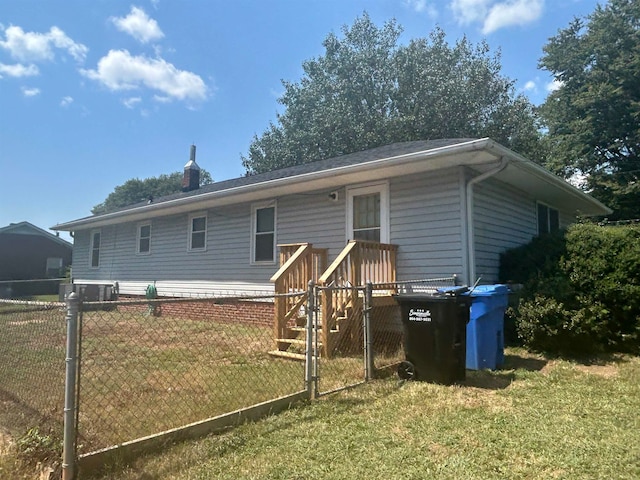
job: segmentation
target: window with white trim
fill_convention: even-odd
[[[98,268],[100,265],[100,258],[101,236],[101,230],[95,230],[91,232],[90,247],[90,266],[93,268]]]
[[[537,203],[538,234],[540,235],[560,230],[559,215],[559,211],[541,203]]]
[[[151,250],[151,222],[146,222],[148,223],[139,224],[137,231],[137,246],[136,253],[141,255],[150,254]]]
[[[352,188],[347,189],[348,208],[347,206],[347,235],[349,239],[372,241],[384,243],[388,243],[389,239],[388,208],[388,183]]]
[[[252,246],[251,259],[252,263],[274,263],[276,250],[276,207],[274,203],[266,205],[254,205],[252,208]]]
[[[206,242],[207,220],[206,214],[194,214],[189,217],[189,238],[188,251],[202,251],[206,250]]]

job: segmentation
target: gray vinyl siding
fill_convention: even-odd
[[[345,188],[337,189],[338,195],[338,200],[334,201],[329,198],[329,190],[303,194],[293,195],[278,199],[278,244],[302,243],[307,242],[312,243],[314,247],[328,249],[329,262],[333,260],[346,245],[346,211]]]
[[[150,254],[136,254],[137,231],[138,223],[128,223],[101,228],[102,239],[99,268],[89,268],[90,230],[76,232],[74,254],[74,277],[90,280],[133,281],[195,281],[267,283],[279,265],[253,265],[250,260],[251,244],[251,203],[207,210],[207,247],[205,252],[188,252],[189,214],[184,214],[151,219],[151,231]],[[462,273],[461,218],[459,179],[457,168],[434,174],[414,175],[392,179],[389,184],[390,210],[390,242],[399,245],[398,262],[398,274],[401,279],[436,277]],[[308,242],[319,248],[327,248],[330,263],[346,245],[346,188],[338,189],[338,201],[330,200],[328,190],[288,196],[277,199],[276,244]]]
[[[390,183],[390,243],[398,245],[397,271],[399,280],[419,279],[450,276],[454,274],[461,275],[463,270],[462,261],[462,223],[459,172],[457,168],[435,173],[409,176],[392,179]]]
[[[251,264],[251,225],[252,203],[245,203],[240,205],[211,209],[201,212],[207,216],[206,251],[188,251],[189,214],[184,214],[151,219],[150,254],[136,254],[136,247],[138,222],[100,228],[102,235],[99,268],[89,268],[89,254],[90,230],[76,233],[74,253],[74,277],[90,280],[147,281],[166,280],[267,283],[278,267],[277,262],[270,264]],[[335,258],[345,245],[345,210],[344,189],[336,202],[330,201],[327,191],[281,198],[276,203],[276,244],[311,242],[317,247],[329,248],[329,258]]]
[[[498,281],[500,254],[508,249],[528,243],[537,233],[537,216],[535,199],[531,198],[525,193],[510,187],[495,180],[491,179],[474,186],[474,228],[476,271],[476,276],[482,276],[481,283],[494,283]]]
[[[251,264],[251,227],[252,203],[245,203],[206,210],[207,220],[206,252],[188,252],[189,214],[183,214],[151,219],[151,252],[147,255],[136,254],[137,231],[138,223],[128,223],[101,228],[100,268],[90,268],[90,230],[76,232],[73,254],[73,277],[89,280],[138,281],[142,282],[163,281],[244,282],[267,285],[278,264]],[[442,171],[389,179],[389,215],[390,243],[398,245],[397,270],[399,280],[445,277],[455,274],[464,277],[466,261],[466,221],[463,178],[459,167]],[[474,186],[474,249],[477,275],[482,275],[483,284],[498,281],[499,255],[507,249],[529,242],[537,233],[537,200],[492,178]],[[338,190],[338,201],[330,199],[328,190],[286,196],[276,199],[276,244],[310,242],[316,247],[329,249],[329,263],[340,253],[346,243],[346,188]],[[569,213],[560,211],[561,226],[565,227],[575,220]]]
[[[482,276],[482,283],[492,283],[498,281],[500,254],[509,249],[529,243],[538,234],[537,227],[537,201],[525,192],[516,189],[493,179],[490,179],[475,186],[474,224],[475,234],[476,275]],[[550,207],[558,209],[561,228],[566,228],[576,221],[575,215],[550,204]]]
[[[189,229],[189,214],[184,214],[151,219],[151,253],[144,255],[136,254],[137,230],[138,223],[129,223],[102,228],[102,242],[100,268],[96,269],[88,268],[88,248],[89,234],[84,232],[76,236],[78,260],[74,265],[74,276],[89,279],[116,280],[186,280],[267,282],[275,269],[275,265],[250,265],[251,232],[251,204],[246,204],[209,210],[205,212],[192,212],[207,214],[206,251],[188,251]]]

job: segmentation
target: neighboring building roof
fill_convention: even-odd
[[[272,171],[213,183],[192,191],[178,193],[157,198],[150,202],[141,202],[112,212],[87,217],[56,225],[52,229],[70,231],[76,229],[96,227],[128,221],[134,221],[246,201],[254,201],[275,196],[304,192],[312,189],[333,188],[343,185],[444,168],[464,165],[481,170],[505,158],[509,161],[509,166],[496,177],[526,191],[539,193],[550,200],[570,198],[571,207],[587,215],[605,215],[611,212],[607,207],[538,165],[488,138],[480,139],[460,138],[396,143],[368,150]]]
[[[72,244],[69,242],[28,222],[24,221],[19,223],[12,223],[5,227],[0,228],[0,235],[6,234],[19,235],[30,235],[41,236],[67,247],[72,248]]]

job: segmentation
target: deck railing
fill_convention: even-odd
[[[346,325],[342,326],[338,325],[339,321],[348,322],[351,311],[357,310],[360,306],[361,301],[356,287],[364,285],[366,282],[390,284],[396,281],[396,260],[397,246],[388,244],[355,240],[351,240],[329,267],[318,280],[318,285],[329,288],[323,289],[321,299],[322,339],[323,353],[327,356],[331,355],[340,330],[345,330]]]
[[[280,251],[280,262],[281,266],[277,272],[272,276],[271,280],[275,285],[275,294],[281,294],[307,292],[309,280],[316,281],[326,267],[327,261],[327,250],[315,248],[309,243],[279,245]],[[296,297],[276,296],[274,314],[274,333],[276,339],[284,339],[289,337],[290,331],[287,326],[293,323],[300,314],[300,310],[306,303],[307,299],[306,295]],[[286,349],[287,344],[279,342],[278,349]]]

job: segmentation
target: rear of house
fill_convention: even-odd
[[[135,205],[116,212],[71,221],[53,228],[74,231],[73,276],[77,283],[118,283],[121,294],[142,295],[149,282],[157,281],[159,295],[184,296],[274,291],[270,280],[279,267],[278,245],[309,243],[326,251],[331,264],[351,239],[396,245],[396,280],[410,280],[458,275],[464,283],[473,283],[479,275],[484,283],[496,282],[501,251],[526,243],[540,233],[564,227],[574,221],[577,215],[605,215],[611,210],[530,161],[488,139],[457,139],[401,143],[268,173],[219,182],[201,188],[191,185],[195,155],[185,167],[185,192]]]

